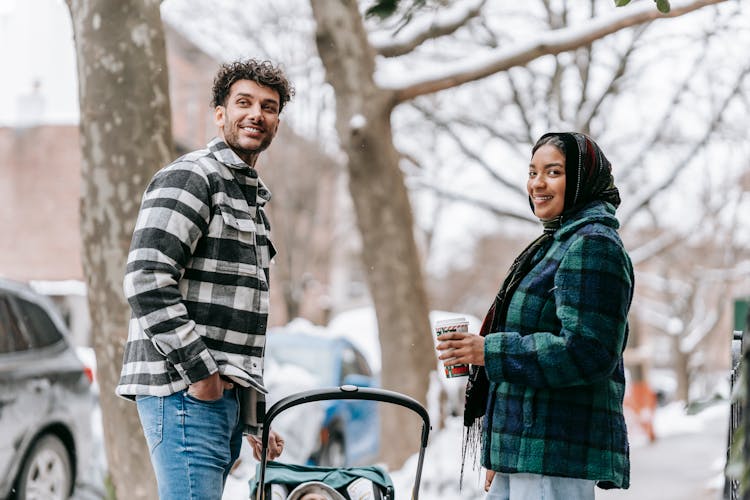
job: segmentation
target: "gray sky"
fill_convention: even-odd
[[[32,93],[34,83],[38,81],[43,104],[43,123],[78,123],[78,106],[75,57],[72,30],[68,9],[62,0],[0,0],[0,66],[5,70],[0,82],[0,126],[12,126],[21,121],[30,119],[29,113],[35,113],[36,106],[29,106],[28,96]]]

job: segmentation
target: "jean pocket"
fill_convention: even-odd
[[[163,438],[164,408],[164,398],[156,396],[137,396],[136,399],[137,408],[143,431],[145,437],[149,448],[149,452],[153,453],[154,449],[162,442]]]
[[[218,398],[214,400],[204,400],[196,397],[192,395],[186,389],[184,392],[184,396],[187,401],[195,403],[207,405],[214,406],[221,402],[223,399],[223,395]]]

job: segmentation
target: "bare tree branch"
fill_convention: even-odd
[[[683,236],[670,232],[664,232],[655,238],[636,248],[628,251],[634,266],[637,266],[650,259],[661,254],[666,250],[683,240]]]
[[[533,128],[532,121],[526,106],[521,96],[517,85],[516,84],[512,71],[508,71],[506,74],[512,92],[513,102],[516,106],[519,112],[519,115],[523,123],[527,142],[533,144],[534,140],[531,136]]]
[[[575,50],[574,58],[581,83],[576,113],[576,117],[580,115],[581,111],[587,100],[590,78],[590,71],[593,65],[593,60],[592,43]],[[589,1],[589,10],[591,19],[595,18],[595,8],[596,0]],[[559,116],[563,118],[565,114],[562,99],[558,99]],[[589,129],[584,129],[576,128],[587,134]]]
[[[590,78],[590,70],[593,65],[593,56],[591,48],[591,44],[576,51],[576,64],[581,82],[581,87],[579,95],[577,110],[576,114],[580,116],[587,100]]]
[[[557,56],[555,58],[555,69],[549,81],[545,94],[546,102],[551,103],[548,108],[547,124],[546,129],[549,129],[552,121],[549,117],[549,113],[551,113],[552,109],[555,109],[557,113],[557,119],[561,121],[565,121],[565,113],[562,96],[561,86],[564,73],[564,67],[560,62]]]
[[[369,37],[370,42],[377,53],[385,57],[394,57],[407,54],[426,41],[432,39],[451,34],[466,24],[467,21],[479,15],[486,0],[469,0],[464,3],[441,9],[438,16],[429,23],[421,23],[417,20],[410,21],[395,37],[389,32],[372,33]]]
[[[430,190],[442,199],[465,203],[472,206],[486,211],[498,217],[510,218],[525,222],[538,224],[538,219],[531,216],[526,212],[522,213],[502,207],[496,206],[483,199],[479,199],[456,192],[452,192],[428,183],[421,181],[416,182],[418,188]]]
[[[536,40],[521,43],[514,47],[495,50],[488,54],[468,58],[436,69],[431,77],[422,78],[417,81],[409,81],[408,76],[399,84],[383,85],[394,92],[394,104],[400,103],[424,95],[455,87],[468,82],[475,81],[511,68],[524,65],[544,55],[557,54],[579,48],[620,30],[660,18],[677,17],[707,6],[720,3],[727,0],[694,0],[676,3],[669,14],[663,14],[654,9],[647,1],[612,15],[593,20],[584,27],[565,28],[541,34]]]
[[[518,132],[499,130],[490,123],[474,118],[470,119],[464,118],[459,118],[455,121],[465,126],[484,130],[496,140],[499,140],[515,151],[521,158],[528,154],[526,147],[529,142],[527,142],[529,135],[526,131]]]
[[[617,82],[624,76],[631,56],[634,52],[638,41],[643,34],[647,30],[647,25],[637,27],[633,37],[624,53],[620,56],[617,67],[611,76],[609,83],[603,87],[601,94],[594,100],[587,111],[583,116],[579,116],[579,120],[576,129],[588,133],[590,129],[590,123],[598,114],[604,101],[608,98],[619,93],[617,86]]]
[[[644,286],[655,290],[659,290],[665,293],[685,295],[690,292],[691,285],[685,279],[672,278],[668,278],[662,274],[658,274],[646,271],[643,271],[638,274],[638,282],[639,286]],[[655,302],[661,304],[663,302]]]
[[[691,316],[684,335],[679,344],[681,352],[686,353],[692,353],[696,351],[696,347],[709,336],[719,323],[722,317],[721,311],[722,305],[727,303],[730,298],[730,287],[722,286],[717,290],[713,291],[713,293],[705,291],[702,293],[698,290],[706,288],[706,282],[702,280],[698,282],[696,293],[692,298],[692,307],[690,307]],[[726,284],[726,279],[721,281]],[[706,278],[703,274],[700,278]]]
[[[626,212],[621,216],[621,224],[624,225],[642,208],[651,203],[657,194],[672,185],[681,172],[685,170],[684,165],[690,161],[707,143],[721,121],[727,107],[733,98],[742,92],[742,84],[744,80],[750,72],[750,65],[747,65],[739,74],[736,82],[732,89],[722,102],[711,120],[707,125],[703,136],[700,141],[695,142],[690,150],[681,158],[673,163],[670,174],[662,181],[646,190],[636,193],[640,200]]]
[[[671,99],[666,107],[666,111],[659,121],[652,127],[653,133],[651,137],[638,152],[621,170],[623,173],[623,180],[627,180],[629,174],[635,171],[637,166],[643,163],[645,157],[657,144],[663,140],[664,131],[667,130],[667,124],[672,121],[672,117],[680,100],[684,97],[685,93],[698,69],[705,64],[705,61],[708,51],[710,37],[715,33],[709,33],[705,38],[704,43],[700,54],[694,58],[691,68],[687,71],[681,84],[675,89]]]
[[[492,178],[504,186],[514,191],[518,191],[519,189],[517,184],[506,179],[501,176],[476,153],[469,148],[462,139],[461,134],[456,133],[448,124],[438,119],[433,113],[416,103],[413,103],[414,108],[423,114],[439,128],[445,132],[455,141],[462,153],[482,167]]]

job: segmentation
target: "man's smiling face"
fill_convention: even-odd
[[[269,146],[277,132],[279,121],[280,98],[278,92],[268,87],[262,86],[251,80],[237,80],[230,88],[229,94],[224,105],[215,107],[215,123],[219,127],[221,137],[248,165],[253,166],[259,154]]]

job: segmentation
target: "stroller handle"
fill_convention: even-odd
[[[343,385],[339,387],[317,389],[296,393],[281,399],[268,410],[265,417],[262,435],[262,450],[256,500],[265,500],[265,471],[267,463],[267,451],[270,434],[270,424],[280,413],[295,406],[319,401],[332,400],[369,400],[389,403],[405,407],[418,414],[422,419],[423,423],[417,468],[412,495],[412,500],[418,500],[418,494],[425,453],[431,428],[429,414],[422,404],[410,397],[396,392],[382,389],[368,388],[351,385]]]

